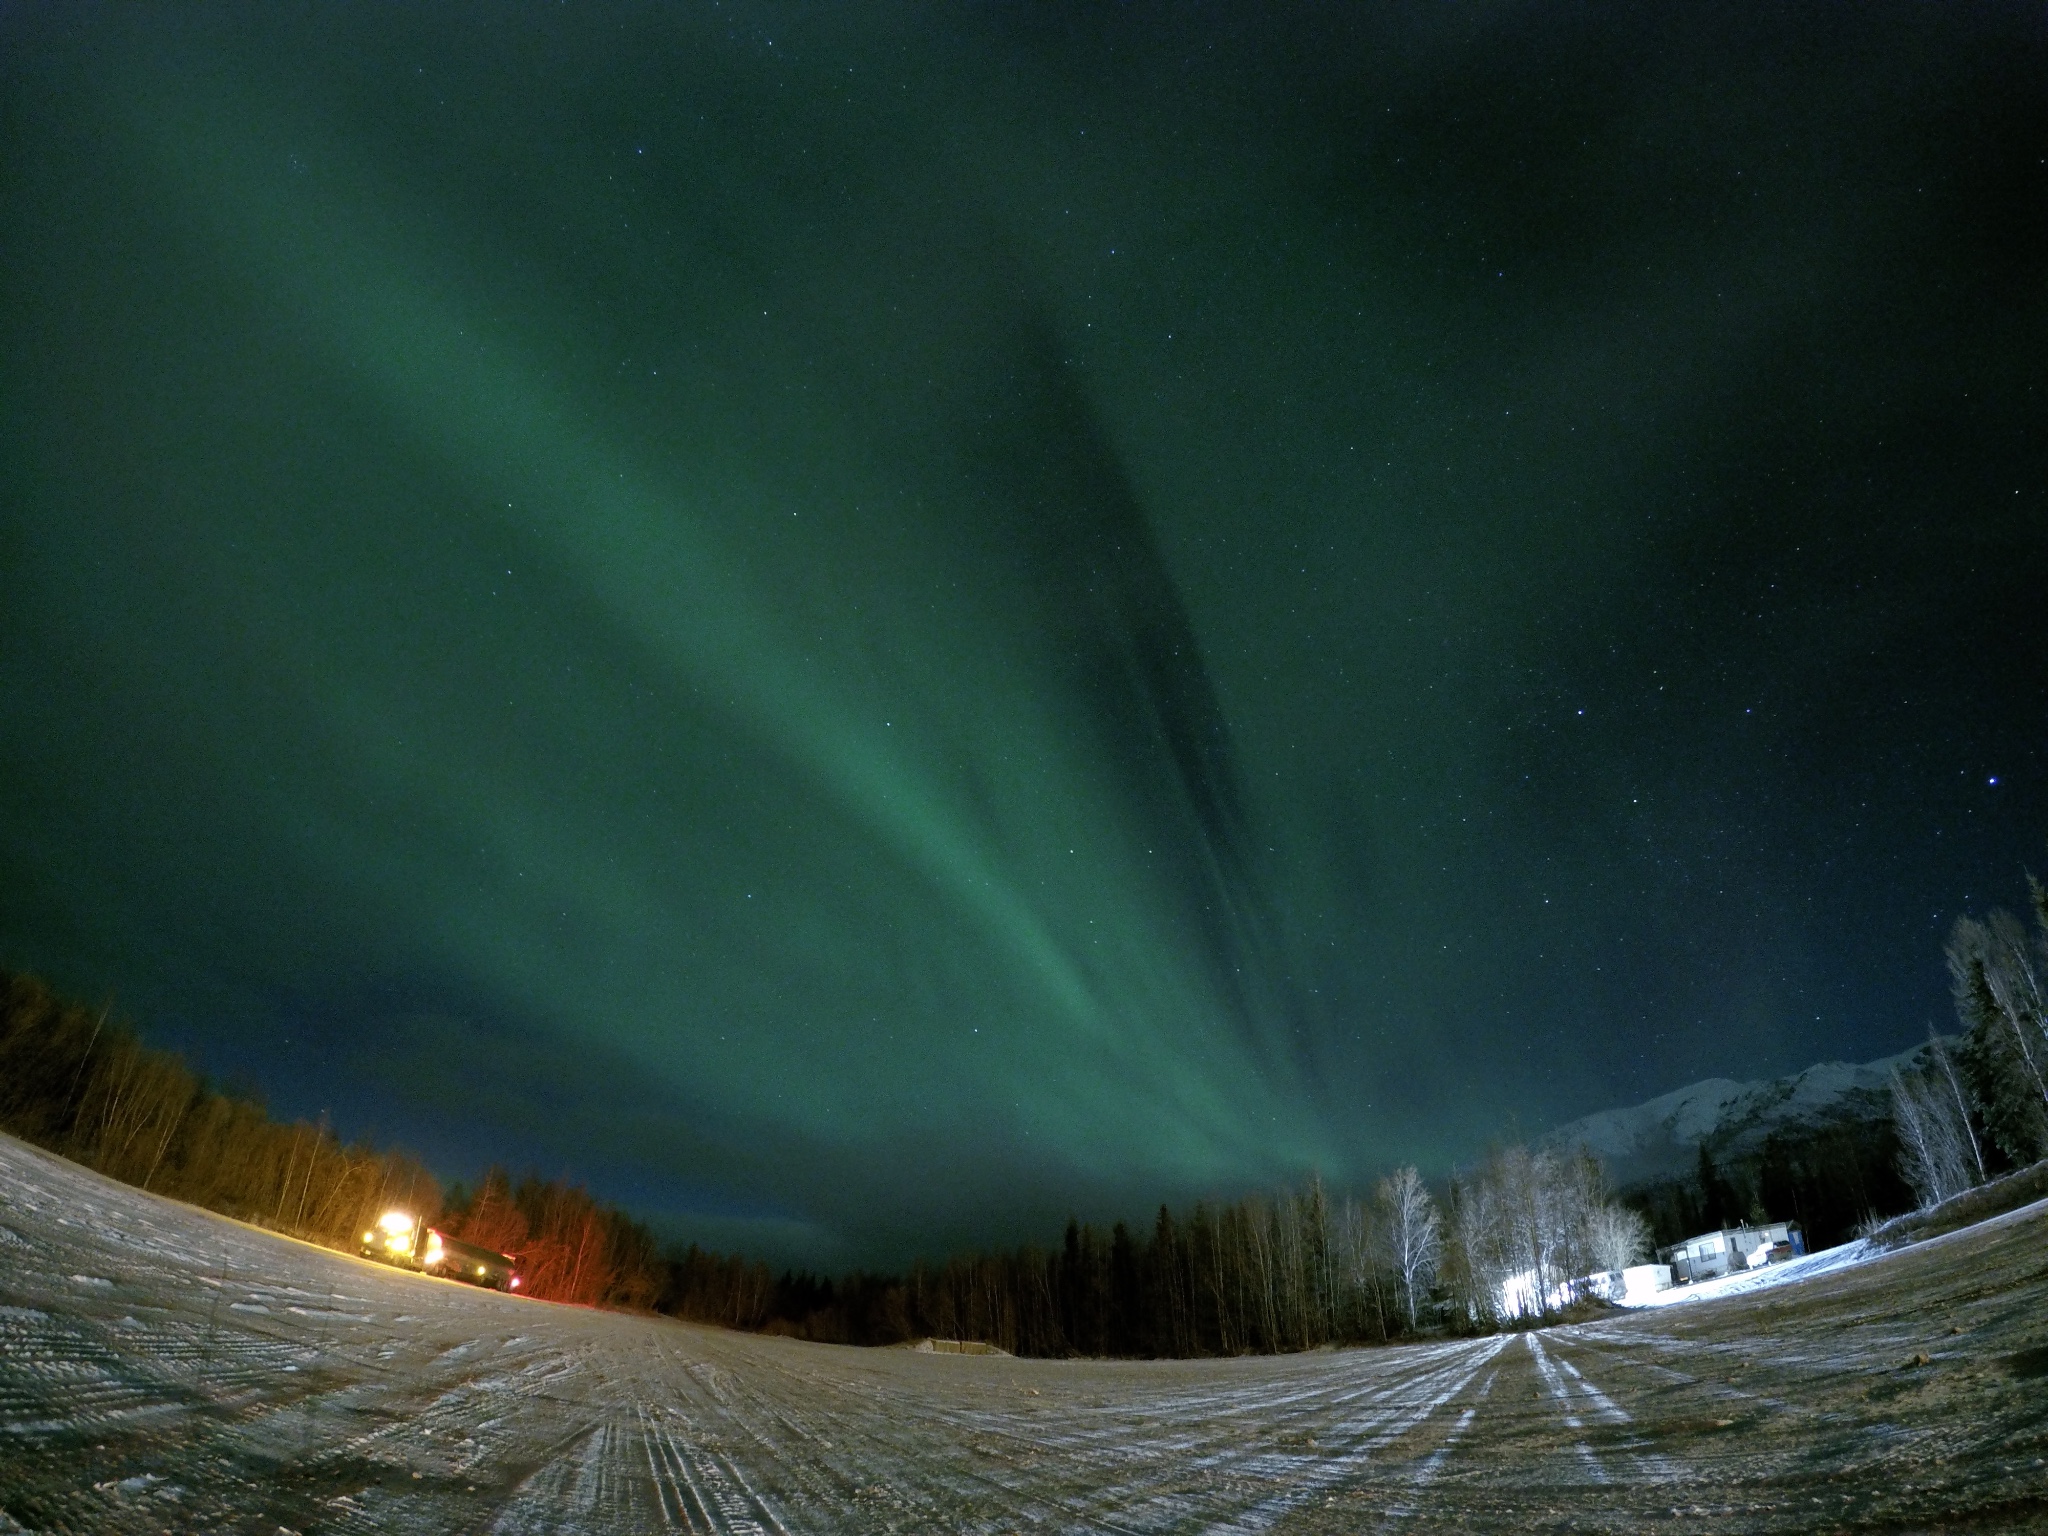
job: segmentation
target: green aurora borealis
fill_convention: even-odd
[[[671,1230],[813,1262],[878,1261],[1301,1175],[1348,1182],[1684,1083],[1902,1050],[1945,1008],[1939,937],[1957,910],[2012,899],[2048,828],[2048,454],[2048,43],[2025,8],[1701,9],[1681,18],[1585,9],[643,6],[36,7],[0,18],[0,575],[0,959],[119,1003],[210,1070],[259,1084],[278,1108],[401,1139],[458,1174],[495,1157],[577,1175]]]

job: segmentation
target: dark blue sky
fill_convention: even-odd
[[[1040,1235],[1069,1210],[1106,1217],[1320,1171],[1341,1184],[1713,1075],[1754,1076],[1901,1050],[1946,1013],[1940,937],[1957,912],[2020,899],[2022,865],[2048,863],[2047,38],[2033,7],[826,7],[15,7],[0,34],[0,960],[121,1005],[211,1071],[259,1085],[277,1108],[403,1139],[457,1175],[496,1157],[584,1178],[673,1230],[823,1264]]]

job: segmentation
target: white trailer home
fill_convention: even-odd
[[[1670,1266],[1675,1282],[1681,1284],[1696,1282],[1803,1255],[1806,1251],[1801,1226],[1794,1221],[1726,1228],[1691,1238],[1659,1251],[1659,1259]]]

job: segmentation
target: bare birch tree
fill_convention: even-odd
[[[1423,1180],[1413,1166],[1405,1166],[1379,1182],[1377,1196],[1389,1236],[1389,1246],[1410,1329],[1418,1328],[1418,1296],[1434,1275],[1441,1252],[1443,1231],[1441,1218]]]
[[[1992,1019],[2009,1031],[2010,1045],[2038,1097],[2048,1105],[2048,1078],[2043,1069],[2044,1042],[2040,988],[2024,930],[2009,913],[1995,910],[1988,924],[1966,917],[1957,920],[1947,954],[1959,1006],[1967,998],[1981,1014],[1988,1000]]]
[[[1900,1171],[1925,1208],[1972,1187],[1981,1180],[1981,1164],[1974,1159],[1974,1138],[1948,1082],[1920,1071],[1901,1073],[1895,1068],[1891,1075],[1893,1119],[1900,1145]]]
[[[1981,1145],[1972,1121],[1971,1106],[1953,1057],[1945,1040],[1930,1027],[1927,1076],[1945,1088],[1948,1102],[1961,1129],[1969,1151],[1975,1183],[1983,1183],[1988,1177]]]
[[[1587,1221],[1588,1241],[1594,1269],[1606,1271],[1624,1270],[1647,1259],[1651,1250],[1650,1225],[1640,1213],[1614,1202],[1604,1202],[1592,1208]]]

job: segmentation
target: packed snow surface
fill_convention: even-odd
[[[1950,1521],[2004,1531],[2048,1523],[2048,1310],[2041,1213],[1841,1268],[1784,1266],[1767,1290],[1530,1333],[1274,1358],[1148,1363],[1059,1362],[810,1345],[549,1305],[384,1269],[144,1195],[0,1137],[0,1532],[732,1532],[1267,1532],[1921,1529]]]

